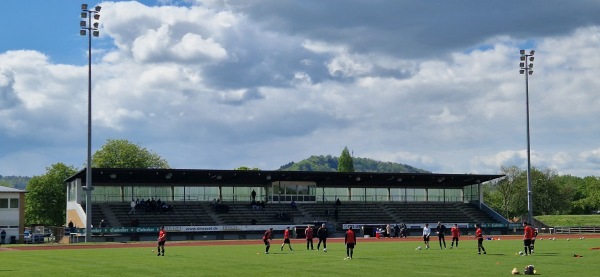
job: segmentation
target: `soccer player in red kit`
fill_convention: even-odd
[[[452,249],[454,245],[456,242],[456,246],[458,249],[458,245],[460,234],[460,230],[457,224],[454,224],[454,227],[451,228],[452,241],[450,249],[451,247]]]
[[[157,256],[161,256],[161,248],[162,250],[162,256],[164,256],[164,244],[165,246],[167,232],[164,230],[164,226],[161,226],[160,228],[159,235],[157,241],[158,241],[157,252]]]
[[[313,243],[313,230],[311,226],[309,224],[305,230],[305,236],[307,241],[306,248],[307,246],[307,250],[309,250],[309,244],[310,246],[310,250],[314,250]]]
[[[528,250],[530,255],[531,253],[531,244],[533,237],[534,233],[533,229],[527,222],[523,222],[524,230],[524,235],[523,239],[524,245],[524,254],[527,255],[528,255]]]
[[[347,254],[347,258],[345,259],[352,259],[353,257],[353,251],[356,244],[356,235],[352,229],[352,227],[349,227],[345,235],[345,241]]]
[[[286,229],[284,231],[284,241],[281,246],[281,251],[282,251],[285,244],[288,244],[289,248],[293,251],[292,246],[291,248],[290,237],[290,227],[286,227]]]
[[[483,233],[481,228],[479,224],[476,224],[476,236],[475,236],[478,241],[478,254],[481,254],[481,250],[483,250],[483,254],[487,254],[485,249],[483,246]]]
[[[265,252],[265,254],[269,254],[270,244],[270,240],[272,240],[272,234],[273,228],[268,229],[270,230],[266,230],[263,236],[263,241],[266,247]]]

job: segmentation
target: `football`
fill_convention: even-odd
[[[327,249],[325,248],[324,247],[323,252],[327,252]]]
[[[419,246],[415,249],[417,250],[421,250],[421,246]]]
[[[519,255],[523,255],[523,251],[519,251]]]

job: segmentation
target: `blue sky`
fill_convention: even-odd
[[[93,152],[110,139],[127,139],[163,156],[175,168],[229,169],[246,166],[270,169],[314,155],[339,155],[346,145],[356,156],[406,164],[440,173],[499,173],[501,166],[526,166],[525,94],[524,77],[519,74],[519,49],[536,49],[535,72],[530,81],[531,143],[533,166],[579,176],[597,176],[600,169],[600,115],[598,94],[600,65],[600,1],[525,1],[520,6],[501,1],[462,1],[256,0],[178,0],[89,2],[90,7],[101,4],[100,37],[93,40]],[[26,1],[6,0],[0,14],[0,175],[41,175],[50,164],[60,162],[80,168],[85,166],[87,139],[87,38],[79,36],[80,3],[68,1]]]

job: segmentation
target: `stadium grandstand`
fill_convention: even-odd
[[[409,229],[409,234],[418,235],[424,223],[435,224],[440,221],[449,226],[457,222],[467,232],[476,222],[502,232],[509,227],[508,221],[483,203],[482,184],[500,179],[502,175],[410,173],[332,172],[292,171],[181,169],[141,169],[93,168],[92,173],[92,232],[95,241],[154,240],[159,226],[166,226],[171,240],[226,239],[259,238],[264,230],[273,227],[279,231],[288,226],[295,227],[299,238],[308,225],[327,224],[333,232],[341,232],[348,224],[361,229],[361,235],[373,235],[377,227],[405,223]],[[69,241],[83,232],[86,225],[86,173],[85,169],[65,180],[67,188],[67,222],[72,222],[74,226],[70,233]]]

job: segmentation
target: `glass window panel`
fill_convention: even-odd
[[[10,208],[17,209],[15,208],[19,208],[19,199],[17,198],[11,198],[10,201]]]

